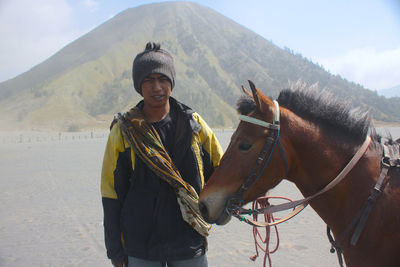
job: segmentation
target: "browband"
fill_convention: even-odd
[[[269,123],[262,120],[257,119],[249,116],[244,115],[240,115],[239,118],[242,121],[244,121],[261,126],[267,128],[272,129],[279,130],[280,126],[280,116],[279,105],[277,101],[275,100],[273,100],[273,102],[275,106],[276,111],[274,115],[274,119],[273,123]]]

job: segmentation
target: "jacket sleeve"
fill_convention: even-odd
[[[108,258],[117,263],[125,257],[123,249],[122,234],[120,224],[120,220],[122,205],[121,193],[122,187],[128,187],[130,173],[133,165],[127,162],[126,156],[130,154],[130,150],[121,133],[119,123],[116,123],[112,128],[108,138],[103,161],[101,176],[101,191],[104,216],[104,232],[105,244]]]
[[[199,134],[201,145],[202,143],[203,148],[208,155],[212,163],[212,169],[209,173],[205,173],[204,175],[206,180],[207,181],[212,172],[215,167],[219,166],[219,164],[223,154],[223,151],[221,146],[213,131],[212,130],[208,125],[201,117],[198,113],[193,113],[193,116],[196,121],[201,125],[201,129]]]

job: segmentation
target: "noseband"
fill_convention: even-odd
[[[284,163],[286,174],[287,175],[288,170],[288,166],[287,161],[280,142],[279,143],[280,120],[280,114],[278,101],[274,100],[273,102],[275,106],[275,112],[273,122],[269,123],[255,118],[243,115],[240,115],[239,119],[246,122],[261,126],[267,128],[271,130],[271,134],[267,137],[266,142],[255,164],[248,177],[241,186],[238,190],[228,201],[226,208],[226,212],[230,214],[238,210],[242,206],[244,194],[257,182],[262,173],[263,173],[269,162],[273,152],[277,144],[278,144],[281,153],[280,153]],[[258,171],[263,161],[264,163],[260,171]]]

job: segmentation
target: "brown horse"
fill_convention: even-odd
[[[347,165],[363,145],[366,149],[361,152],[359,161],[353,166],[340,182],[309,201],[312,207],[332,230],[337,242],[337,248],[342,250],[347,266],[400,266],[400,168],[391,166],[384,178],[382,187],[376,191],[383,191],[369,207],[370,213],[360,231],[358,241],[352,245],[351,240],[357,224],[351,224],[368,201],[381,173],[383,148],[381,137],[371,125],[368,113],[355,109],[350,109],[349,105],[335,99],[325,91],[319,91],[315,88],[298,85],[295,89],[281,91],[277,101],[281,108],[264,95],[250,82],[252,94],[238,100],[238,111],[247,118],[254,118],[254,121],[247,119],[240,122],[222,159],[220,165],[209,180],[200,196],[200,209],[205,219],[211,223],[225,224],[230,220],[233,210],[261,196],[285,179],[293,182],[305,197],[314,195],[329,184]],[[398,150],[400,139],[395,142],[390,138],[389,142]],[[277,120],[277,115],[280,115],[280,127]],[[249,182],[248,177],[257,177]]]

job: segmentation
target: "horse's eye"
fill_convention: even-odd
[[[239,146],[239,150],[246,151],[248,151],[252,146],[252,144],[244,143],[240,143]]]

